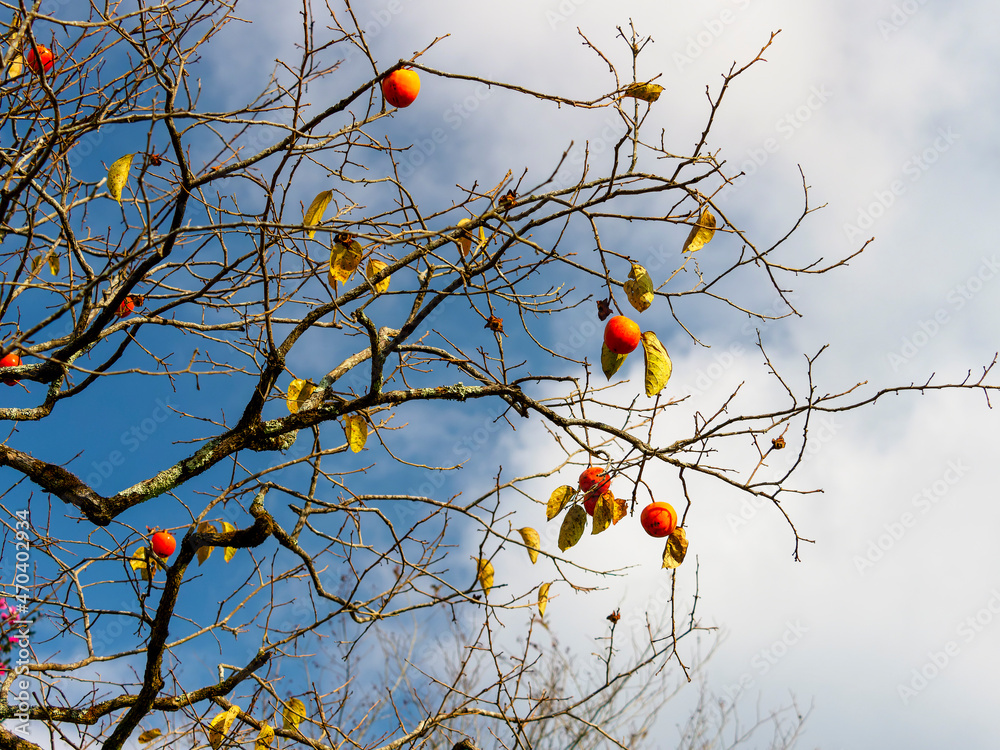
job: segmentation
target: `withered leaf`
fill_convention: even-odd
[[[677,528],[667,539],[663,555],[663,568],[673,569],[679,567],[685,559],[688,547],[688,541],[686,537],[686,533],[683,528]]]
[[[683,246],[682,252],[695,252],[700,249],[705,245],[713,238],[716,226],[716,218],[707,207],[702,212],[696,225],[693,226]]]

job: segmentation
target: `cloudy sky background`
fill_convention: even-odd
[[[653,111],[646,135],[663,127],[670,143],[693,144],[706,116],[705,85],[717,90],[723,72],[752,58],[774,30],[782,29],[766,58],[732,86],[709,144],[749,175],[719,201],[725,211],[763,245],[784,233],[802,205],[798,164],[806,173],[812,205],[829,204],[806,221],[793,244],[805,257],[839,258],[875,236],[868,252],[832,274],[797,279],[795,302],[804,316],[767,327],[764,340],[778,369],[801,382],[805,358],[829,344],[817,367],[820,391],[834,392],[867,380],[862,392],[889,385],[959,380],[990,362],[996,347],[998,248],[988,219],[995,201],[998,51],[989,33],[996,9],[984,2],[670,2],[522,1],[475,3],[392,1],[354,4],[381,66],[409,56],[443,33],[452,34],[420,60],[433,68],[475,74],[575,97],[593,98],[609,90],[606,66],[580,44],[577,26],[626,72],[628,61],[613,28],[630,22],[656,42],[641,58],[640,78],[660,74],[665,91]],[[814,704],[804,745],[827,748],[952,745],[985,748],[995,736],[993,687],[1000,664],[1000,587],[994,531],[999,520],[995,483],[996,418],[980,393],[889,396],[875,406],[814,424],[815,445],[796,486],[826,490],[787,504],[802,535],[817,541],[792,562],[792,535],[777,512],[713,488],[701,495],[687,522],[700,567],[700,614],[727,634],[707,673],[709,685],[724,696],[741,684],[751,706],[777,707],[794,694],[801,705]],[[574,140],[595,139],[607,122],[607,112],[563,114],[524,98],[424,76],[421,97],[398,126],[414,140],[445,127],[448,137],[412,178],[430,190],[530,165],[538,176]],[[708,350],[671,336],[675,387],[717,404],[744,380],[747,402],[774,396],[752,339],[731,316],[699,322]],[[552,622],[568,630],[620,606],[626,619],[662,601],[664,575],[655,564],[660,546],[625,526],[584,542],[572,553],[609,566],[637,565],[629,577],[601,594],[557,599],[550,608]],[[250,15],[270,23],[229,36],[214,51],[220,72],[238,67],[265,74],[272,64],[245,35],[293,39],[299,19],[257,1]],[[501,442],[506,469],[528,472],[545,464],[527,430]],[[640,262],[681,241],[637,230],[616,240]],[[745,291],[759,305],[768,305],[772,290]],[[342,75],[362,81],[369,73],[360,62]],[[514,525],[540,525],[527,511]],[[675,477],[663,476],[665,492],[675,489]]]
[[[483,76],[587,100],[612,90],[606,66],[579,43],[578,27],[626,73],[630,60],[614,29],[630,22],[655,42],[640,59],[640,78],[659,77],[665,89],[646,126],[682,151],[696,142],[708,111],[704,86],[716,91],[724,71],[751,60],[773,31],[781,29],[766,59],[732,84],[709,145],[749,175],[718,199],[723,211],[763,247],[784,234],[801,209],[800,164],[811,187],[810,205],[829,204],[807,219],[788,251],[796,258],[841,258],[875,236],[865,254],[829,275],[794,279],[796,308],[804,315],[765,327],[763,338],[777,369],[801,385],[806,357],[829,345],[815,368],[820,392],[837,392],[867,380],[860,393],[912,382],[954,382],[990,363],[996,350],[1000,253],[989,222],[998,160],[997,49],[989,31],[997,13],[990,3],[729,1],[692,3],[511,0],[504,3],[394,0],[353,3],[382,68],[450,33],[420,61],[436,69]],[[953,392],[888,397],[862,411],[820,419],[796,487],[825,489],[785,503],[802,536],[817,540],[792,561],[793,536],[779,513],[711,485],[697,486],[687,525],[700,573],[700,615],[726,633],[704,676],[712,690],[730,696],[741,685],[747,709],[778,707],[794,695],[802,706],[814,705],[803,746],[829,749],[869,747],[992,746],[995,676],[1000,667],[1000,580],[994,530],[1000,521],[995,478],[997,419],[981,394]],[[533,182],[548,174],[572,139],[578,149],[617,122],[607,111],[568,111],[512,94],[425,75],[419,100],[383,127],[397,140],[424,141],[439,127],[447,136],[412,173],[413,186],[429,199],[456,200],[455,184],[485,183],[529,165]],[[674,362],[673,393],[691,392],[693,406],[712,412],[742,381],[744,410],[762,411],[779,396],[742,317],[683,303],[678,308],[709,348],[695,347],[667,314],[645,313],[642,323],[666,341]],[[635,566],[627,577],[586,598],[561,591],[546,616],[561,634],[577,633],[584,654],[605,631],[604,615],[620,606],[623,632],[635,634],[646,610],[663,611],[666,574],[657,566],[662,545],[646,537],[633,522],[581,542],[569,556],[594,566]],[[207,51],[198,72],[210,93],[234,106],[265,83],[278,55],[292,60],[301,25],[298,15],[267,0],[240,5],[251,26],[232,24]],[[474,470],[530,474],[559,458],[530,424],[477,455],[459,481],[470,493],[483,491]],[[686,231],[633,227],[605,238],[646,266],[676,257]],[[482,414],[462,418],[456,410],[421,423],[420,440],[447,444],[483,425]],[[371,77],[360,57],[310,90],[318,107]],[[534,581],[539,575],[520,555],[504,554],[497,581]],[[664,747],[669,747],[697,688],[664,718]],[[570,340],[590,319],[590,307],[575,319],[563,316],[550,341]],[[303,348],[295,367],[320,371],[338,354]],[[775,303],[772,288],[737,289],[740,299],[761,309]],[[135,420],[125,412],[107,415],[107,434],[115,437]],[[656,479],[666,501],[680,498],[676,476],[666,472]],[[513,526],[543,526],[537,506],[516,513]],[[113,481],[127,483],[145,476],[147,466],[127,466]],[[680,578],[690,593],[694,566],[686,562]],[[642,358],[633,357],[624,373],[637,379]],[[302,182],[303,202],[324,188]],[[718,235],[703,257],[730,240]],[[669,419],[657,437],[673,440]],[[66,461],[80,447],[66,442]],[[578,470],[559,479],[574,484]]]

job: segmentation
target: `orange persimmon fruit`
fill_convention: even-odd
[[[619,355],[629,354],[636,349],[640,341],[641,333],[638,324],[626,317],[621,315],[610,318],[606,325],[604,337],[605,344],[610,351]]]
[[[420,89],[420,79],[416,71],[409,69],[399,69],[394,71],[381,81],[381,85],[384,98],[392,107],[403,108],[408,107],[416,99]]]
[[[678,517],[674,508],[668,502],[656,501],[646,506],[641,513],[640,520],[642,526],[646,533],[653,537],[660,538],[668,536],[673,533],[677,525]]]

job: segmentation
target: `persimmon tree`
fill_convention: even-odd
[[[760,244],[714,198],[736,177],[709,141],[730,85],[763,58],[736,64],[705,90],[703,126],[692,139],[650,131],[663,89],[642,58],[650,42],[629,26],[601,43],[580,38],[607,72],[588,92],[556,91],[434,67],[438,39],[406,59],[380,59],[351,6],[296,6],[302,30],[296,48],[279,49],[272,78],[235,107],[229,100],[252,80],[211,93],[200,81],[220,34],[238,40],[246,22],[235,2],[192,0],[160,3],[5,4],[0,268],[3,368],[3,557],[12,644],[0,690],[0,747],[226,745],[392,748],[447,747],[462,741],[508,747],[655,747],[648,731],[663,703],[664,680],[686,681],[700,659],[680,646],[701,628],[694,597],[671,595],[668,609],[627,649],[614,639],[619,613],[599,617],[600,653],[569,662],[545,620],[545,606],[617,574],[572,553],[581,534],[639,522],[640,510],[654,499],[673,503],[681,526],[650,561],[674,586],[698,537],[686,520],[707,485],[764,499],[787,527],[794,557],[804,541],[781,501],[804,490],[794,482],[818,414],[856,409],[889,392],[993,388],[983,376],[952,383],[821,390],[814,381],[815,351],[795,379],[777,371],[761,340],[758,377],[776,384],[782,399],[763,405],[736,393],[715,403],[671,393],[669,347],[710,345],[693,309],[730,311],[761,325],[794,314],[793,281],[834,271],[855,255],[827,260],[796,245],[794,232],[813,210],[804,176],[799,214],[776,241]],[[511,102],[543,107],[551,129],[589,110],[609,114],[620,126],[611,140],[592,142],[462,184],[430,185],[418,178],[436,157],[393,124],[420,115],[385,104],[379,83],[403,67],[419,75],[423,98],[438,85],[462,92],[481,86]],[[622,227],[654,227],[676,247],[656,269],[623,251]],[[602,352],[602,321],[615,313],[640,324],[642,353]],[[588,516],[576,478],[586,467],[601,467],[611,479]],[[499,447],[527,435],[539,443],[531,464],[506,462]],[[156,527],[177,537],[172,555],[153,551]],[[505,576],[512,559],[531,555],[531,578]],[[686,428],[658,429],[667,414],[692,412]],[[673,476],[678,493],[662,498],[653,476]],[[52,52],[51,69],[27,61],[39,44]],[[582,320],[595,334],[583,343],[567,343]],[[775,744],[790,745],[801,722],[794,718]],[[780,299],[780,310],[753,307],[764,296]],[[643,367],[621,369],[626,356],[645,358]]]

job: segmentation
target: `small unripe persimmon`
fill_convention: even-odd
[[[628,354],[635,350],[639,344],[641,335],[640,329],[637,323],[626,317],[620,315],[611,318],[606,325],[604,337],[605,344],[610,351],[619,355]]]

